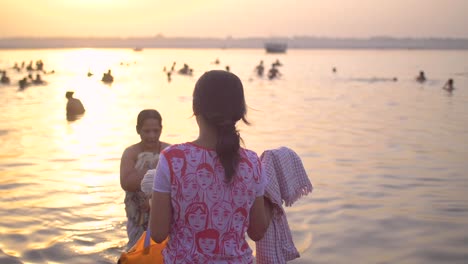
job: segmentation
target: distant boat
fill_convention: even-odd
[[[287,43],[279,42],[266,42],[265,44],[265,48],[267,53],[285,53],[287,49]]]
[[[144,50],[142,48],[138,47],[137,47],[133,49],[134,51],[138,52]]]

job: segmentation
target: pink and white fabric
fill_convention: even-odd
[[[221,263],[225,264],[242,263],[254,263],[253,253],[246,240],[245,234],[249,224],[250,209],[256,197],[263,195],[267,180],[262,171],[259,157],[255,152],[241,148],[239,152],[240,158],[236,176],[231,184],[225,183],[224,169],[219,160],[215,150],[207,149],[191,143],[184,143],[170,146],[161,152],[152,191],[170,193],[173,212],[173,217],[167,246],[163,252],[165,263]]]
[[[269,181],[265,189],[265,196],[273,202],[274,206],[273,218],[265,235],[261,240],[256,242],[256,260],[257,264],[280,264],[301,257],[294,244],[285,212],[282,205],[291,206],[300,198],[312,192],[313,187],[304,168],[300,157],[292,150],[286,147],[281,147],[276,149],[264,151],[261,156],[262,167]]]

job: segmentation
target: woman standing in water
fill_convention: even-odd
[[[160,161],[155,173],[151,206],[158,210],[151,210],[150,225],[152,239],[160,243],[169,236],[167,246],[163,251],[164,263],[175,263],[182,254],[186,263],[253,263],[253,254],[246,240],[245,233],[256,242],[264,236],[271,219],[271,202],[263,196],[268,179],[262,172],[259,156],[253,151],[240,147],[240,135],[236,128],[237,121],[242,120],[248,124],[245,118],[246,110],[243,87],[239,78],[230,72],[217,70],[207,72],[197,81],[193,94],[193,110],[199,129],[199,137],[190,142],[173,145],[161,152]],[[194,166],[188,166],[182,171],[175,172],[171,164],[176,149],[185,154],[181,164],[185,164],[192,158],[190,153],[197,153]],[[231,228],[235,222],[236,232],[232,237],[234,248],[228,251],[222,250],[223,237],[232,232]],[[252,196],[243,195],[245,202],[239,203],[232,194],[240,185],[246,192],[253,192]],[[180,190],[190,187],[194,195],[181,197],[175,190]],[[182,230],[190,231],[189,236],[196,239],[182,241],[178,235]],[[242,173],[241,162],[247,160],[251,166],[251,173]],[[243,212],[241,220],[236,218],[236,212]],[[219,204],[226,204],[220,216]],[[211,192],[216,192],[217,200],[209,199],[213,196]],[[216,184],[220,185],[221,190],[211,187]]]
[[[161,150],[170,145],[159,140],[162,130],[162,118],[158,111],[151,109],[147,109],[140,112],[137,118],[136,132],[140,135],[141,141],[126,148],[123,153],[120,166],[120,183],[122,188],[126,193],[124,201],[127,219],[127,228],[128,242],[127,247],[131,248],[146,229],[148,224],[149,212],[149,206],[146,195],[141,191],[141,182],[147,170],[156,168]]]

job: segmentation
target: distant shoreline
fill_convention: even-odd
[[[361,38],[332,38],[310,37],[276,38],[199,38],[169,37],[155,36],[157,37],[139,38],[57,38],[52,37],[46,38],[0,38],[0,49],[49,49],[72,48],[139,48],[143,49],[148,48],[191,48],[248,49],[264,49],[264,43],[270,41],[283,42],[288,44],[288,49],[375,49],[388,50],[395,49],[416,50],[420,49],[451,50],[468,50],[468,39],[460,38],[401,38],[383,37]]]

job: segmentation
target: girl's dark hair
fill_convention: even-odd
[[[245,117],[246,113],[246,107],[242,82],[237,76],[230,72],[219,70],[214,70],[205,73],[199,78],[195,86],[193,94],[193,111],[195,115],[201,115],[206,119],[208,123],[216,127],[217,131],[217,136],[216,151],[220,161],[225,171],[226,182],[231,182],[236,171],[237,166],[239,162],[240,135],[236,127],[236,122],[242,119],[244,123],[249,124]]]
[[[143,110],[138,114],[137,121],[136,129],[139,134],[145,120],[154,118],[155,119],[159,120],[159,123],[162,128],[162,118],[160,114],[157,110],[151,109],[147,109]]]

